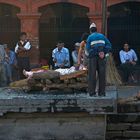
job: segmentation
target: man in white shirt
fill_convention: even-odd
[[[28,71],[30,70],[30,66],[29,55],[29,50],[31,49],[31,45],[29,41],[27,39],[27,34],[24,32],[23,31],[20,35],[20,39],[15,48],[15,52],[17,55],[17,60],[19,72],[20,79],[24,79],[25,78],[23,74],[23,71],[24,69]]]
[[[73,50],[72,53],[73,65],[78,64],[78,54],[80,46],[80,43],[78,41],[77,44],[76,42],[74,46],[75,48],[74,52]]]
[[[64,47],[64,43],[61,41],[59,41],[56,46],[57,46],[52,52],[52,56],[54,64],[55,69],[62,68],[69,68],[70,67],[70,63],[69,50],[68,49]]]
[[[135,80],[134,77],[134,70],[136,63],[138,59],[136,54],[134,50],[132,48],[131,50],[129,46],[126,42],[123,47],[123,51],[122,49],[119,53],[121,64],[121,66],[123,73],[124,82],[128,82],[129,78],[130,75],[133,81]]]

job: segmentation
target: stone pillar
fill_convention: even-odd
[[[21,22],[21,32],[26,32],[28,36],[28,38],[29,38],[32,45],[31,53],[30,54],[30,58],[31,64],[38,64],[39,60],[39,19],[41,15],[40,13],[33,13],[29,14],[19,13],[21,14],[17,14],[17,15],[19,18]]]
[[[101,14],[97,15],[99,14],[89,13],[87,14],[88,16],[91,24],[92,22],[96,23],[97,28],[98,32],[102,32],[102,15]]]

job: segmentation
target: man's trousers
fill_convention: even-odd
[[[107,60],[103,59],[100,58],[96,56],[92,58],[89,58],[88,73],[88,92],[91,94],[95,94],[97,79],[96,72],[98,72],[99,82],[99,89],[98,94],[100,95],[104,95],[105,93],[105,89],[106,81],[105,76],[106,78],[106,61]]]

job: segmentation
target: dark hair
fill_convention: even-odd
[[[87,39],[89,35],[89,34],[85,32],[85,33],[82,34],[81,41],[87,40]]]
[[[26,32],[21,32],[20,35],[21,38],[23,35],[27,35]]]
[[[90,32],[92,33],[97,32],[97,28],[96,27],[92,27],[91,29],[90,27]]]
[[[63,43],[60,39],[58,42],[57,40],[57,44],[60,43],[58,44],[64,43],[64,41]]]
[[[128,42],[124,42],[123,45],[123,51],[124,49],[124,45],[127,44],[129,48],[127,49],[130,50],[131,50],[130,46]]]

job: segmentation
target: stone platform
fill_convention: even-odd
[[[78,112],[86,112],[90,114],[109,114],[116,113],[117,111],[117,94],[115,88],[108,88],[107,91],[107,96],[105,97],[91,97],[86,93],[77,93],[73,94],[59,93],[53,93],[37,92],[33,92],[27,93],[17,89],[3,88],[5,89],[1,89],[0,94],[0,112],[1,114],[9,112],[24,112],[22,113],[45,112],[53,113],[64,112],[66,113],[71,112],[69,113]]]
[[[73,93],[75,94],[57,93],[34,92],[26,93],[19,89],[14,89],[6,88],[0,89],[0,111],[1,115],[0,120],[0,140],[105,140],[106,124],[106,114],[115,114],[117,111],[117,93],[116,89],[112,87],[107,87],[107,97],[91,97],[85,93]]]

